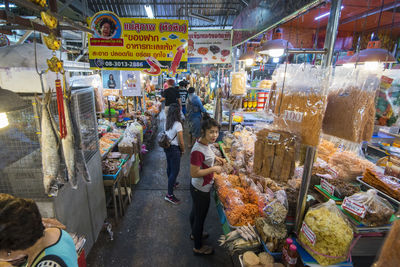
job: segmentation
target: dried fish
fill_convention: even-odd
[[[38,98],[38,102],[40,102],[42,107],[41,112],[41,147],[42,159],[43,181],[45,192],[47,194],[49,194],[51,187],[55,182],[58,176],[59,176],[60,160],[58,145],[57,131],[53,126],[49,105],[51,98],[51,91],[45,94],[44,98],[41,102]]]
[[[64,104],[65,122],[67,130],[67,134],[65,138],[61,139],[63,154],[67,169],[68,175],[68,179],[72,188],[76,189],[78,184],[77,180],[76,169],[75,146],[74,128],[73,127],[69,104],[69,100],[64,96],[63,103]]]

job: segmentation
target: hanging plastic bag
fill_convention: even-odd
[[[246,94],[246,81],[247,73],[245,72],[232,72],[231,75],[231,81],[232,79],[231,86],[231,91],[232,95],[242,95]]]
[[[299,235],[299,240],[304,249],[320,264],[324,266],[331,265],[345,261],[347,258],[349,253],[349,249],[353,239],[353,230],[347,219],[337,207],[334,200],[329,200],[329,201],[310,208],[305,216]]]
[[[293,133],[297,133],[301,136],[301,140],[303,144],[311,146],[317,146],[319,142],[323,118],[326,106],[326,89],[325,70],[318,66],[302,65],[298,66],[288,65],[286,70],[284,83],[277,85],[279,89],[278,91],[277,104],[275,110],[276,118],[273,123],[280,129],[286,129]]]
[[[327,106],[323,123],[323,129],[324,133],[358,143],[370,140],[373,134],[376,110],[375,109],[375,96],[380,84],[380,71],[372,70],[368,69],[363,66],[359,66],[351,71],[347,68],[339,67],[336,69],[334,77],[329,88]]]

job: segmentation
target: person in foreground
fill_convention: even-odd
[[[174,188],[178,186],[176,180],[180,170],[180,164],[181,156],[185,153],[184,149],[183,128],[181,119],[180,108],[177,103],[174,103],[169,106],[166,122],[165,130],[168,137],[171,142],[171,144],[169,148],[164,149],[166,155],[167,161],[168,188],[168,192],[165,198],[165,200],[174,204],[179,204],[180,200],[176,198],[173,192]]]
[[[195,241],[193,251],[195,255],[208,255],[213,254],[213,248],[202,244],[202,239],[208,237],[207,233],[203,231],[205,219],[207,215],[210,203],[210,191],[214,182],[213,177],[214,173],[222,173],[222,167],[214,165],[215,160],[222,163],[223,159],[216,157],[210,146],[216,141],[219,135],[219,125],[214,119],[210,118],[202,121],[201,130],[201,137],[195,144],[191,152],[190,163],[191,183],[190,190],[193,202],[192,210],[190,216],[190,220],[192,231],[190,238]]]
[[[0,262],[5,266],[34,267],[45,267],[49,266],[58,267],[78,267],[77,256],[74,243],[70,235],[66,232],[58,228],[45,228],[42,222],[42,219],[35,201],[19,198],[6,194],[0,194]]]

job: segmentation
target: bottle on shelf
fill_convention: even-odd
[[[293,244],[291,244],[289,248],[287,264],[286,266],[289,267],[296,267],[298,259],[299,254],[298,256],[297,247]]]
[[[248,102],[247,97],[246,95],[243,99],[243,110],[246,111],[247,111],[248,106]]]
[[[290,245],[294,244],[293,243],[293,240],[291,238],[287,238],[285,243],[282,249],[282,257],[283,263],[286,267],[287,266],[289,251]]]

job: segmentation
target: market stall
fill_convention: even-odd
[[[50,110],[44,109],[48,106],[45,101],[44,86],[55,91],[58,86],[56,82],[57,77],[62,80],[62,76],[50,71],[46,74],[38,75],[32,56],[36,53],[38,59],[37,66],[38,70],[45,70],[49,68],[45,60],[52,57],[52,52],[42,45],[26,44],[0,48],[2,58],[10,57],[14,59],[1,61],[1,73],[0,84],[4,91],[22,93],[24,105],[17,109],[4,110],[8,124],[2,124],[1,134],[2,146],[2,161],[0,185],[1,192],[24,198],[30,198],[36,201],[43,216],[47,218],[55,218],[65,225],[68,231],[83,236],[86,240],[84,246],[86,253],[90,251],[102,228],[106,215],[104,189],[102,184],[101,163],[101,157],[97,147],[98,142],[94,101],[94,91],[91,85],[71,90],[71,103],[65,106],[67,111],[71,116],[66,121],[68,125],[67,136],[76,140],[76,144],[67,147],[66,138],[62,144],[57,145],[51,137],[52,129],[45,119],[47,115],[58,123],[60,114],[56,95],[46,97],[49,103]],[[3,96],[1,100],[12,104],[15,94],[10,93]],[[57,170],[59,177],[55,178],[43,175],[47,171]],[[61,146],[72,153],[67,155],[57,151]],[[55,154],[49,158],[44,159],[50,152]],[[72,160],[72,164],[65,162],[67,157]],[[74,128],[70,125],[71,121],[75,124]],[[69,87],[61,86],[69,91]],[[22,87],[20,81],[24,81]],[[2,108],[6,107],[5,103]]]
[[[287,266],[301,266],[295,264],[331,266],[353,266],[352,256],[376,256],[394,222],[398,219],[399,203],[397,192],[400,185],[397,178],[398,158],[395,154],[398,140],[396,127],[381,129],[376,135],[375,116],[381,124],[394,119],[396,107],[389,99],[398,97],[386,89],[397,86],[392,84],[397,71],[384,69],[384,59],[376,69],[363,62],[350,70],[347,66],[331,68],[332,57],[340,13],[340,1],[332,1],[329,22],[327,26],[322,65],[290,63],[286,55],[286,61],[275,69],[271,81],[266,81],[268,97],[264,104],[260,121],[253,124],[245,123],[245,119],[238,121],[234,116],[254,112],[256,83],[246,87],[249,75],[239,62],[239,71],[233,73],[230,104],[231,124],[235,125],[235,119],[242,124],[231,128],[234,132],[227,131],[215,154],[225,157],[223,174],[215,175],[215,200],[222,227],[225,235],[221,237],[221,244],[233,253],[239,251],[242,266],[267,266],[268,262],[282,262]],[[379,90],[381,99],[376,108],[375,95]],[[310,49],[307,53],[321,54],[319,49]],[[297,53],[295,49],[286,48],[285,53]],[[264,249],[267,254],[259,252]],[[382,152],[391,154],[386,156]]]

